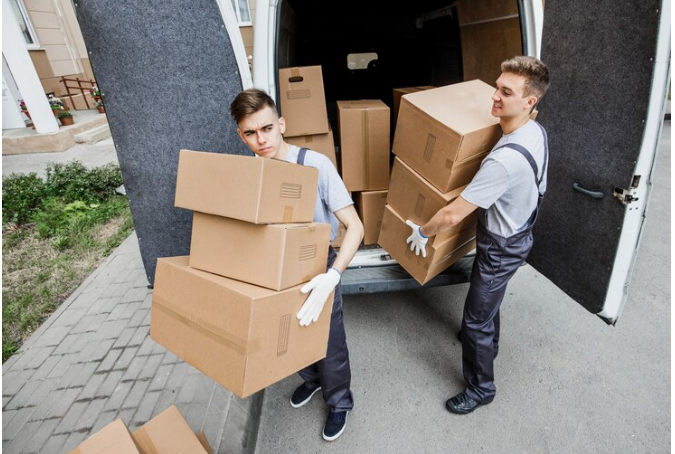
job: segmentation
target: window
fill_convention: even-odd
[[[29,48],[38,48],[39,46],[36,36],[22,0],[9,0],[22,33]]]
[[[370,69],[373,65],[377,64],[378,58],[378,54],[374,52],[370,52],[366,53],[356,53],[348,54],[347,59],[347,63],[348,69],[353,70],[365,70]]]
[[[231,0],[233,8],[235,12],[239,26],[248,26],[252,25],[249,5],[247,0]]]

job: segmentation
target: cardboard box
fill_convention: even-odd
[[[453,169],[489,152],[499,139],[502,133],[499,120],[490,114],[494,88],[479,80],[475,80],[409,94],[402,97],[397,126],[394,139],[393,152],[408,165],[444,193],[457,187],[457,183],[453,181]]]
[[[307,148],[320,153],[328,157],[336,168],[337,170],[337,164],[335,146],[332,130],[331,130],[326,134],[320,134],[285,138],[286,142],[297,146],[301,148]]]
[[[331,244],[333,248],[339,248],[341,245],[346,231],[346,227],[343,223],[339,222],[338,223],[338,229],[336,237],[333,240]]]
[[[196,454],[207,454],[210,450],[205,449],[201,442],[192,430],[175,405],[172,405],[161,413],[142,426],[132,434],[133,439],[140,449],[143,454],[153,454],[157,453],[166,454],[181,454],[185,453]]]
[[[441,192],[398,158],[395,158],[387,201],[388,205],[405,220],[410,220],[419,225],[425,224],[441,209],[456,199],[464,189],[466,185],[445,193]],[[475,223],[477,219],[477,211],[474,211],[461,222],[450,229],[429,239],[429,243],[440,241],[455,235],[465,228],[464,226],[469,223]]]
[[[364,226],[364,234],[363,245],[377,244],[383,216],[384,210],[386,204],[388,191],[384,190],[382,191],[375,191],[361,192],[357,194],[357,205],[360,218]]]
[[[453,264],[475,248],[475,223],[468,225],[466,229],[442,241],[436,241],[432,244],[428,244],[426,248],[426,258],[421,255],[417,256],[414,251],[410,251],[410,245],[405,242],[412,231],[403,218],[388,205],[385,208],[379,240],[379,244],[418,282],[423,285]]]
[[[284,68],[279,70],[279,93],[281,114],[286,120],[285,136],[290,137],[329,133],[329,128],[322,73],[321,66]]]
[[[151,338],[239,397],[244,398],[280,380],[325,357],[326,353],[332,303],[331,294],[317,322],[303,328],[295,317],[308,296],[300,293],[301,284],[279,292],[190,268],[187,256],[158,259],[151,309]]]
[[[389,179],[390,153],[390,115],[389,108],[381,100],[359,100],[357,101],[337,101],[340,139],[340,149],[342,178],[348,190],[353,191],[387,190]]]
[[[304,224],[289,224],[255,225],[242,221],[198,212],[194,212],[189,263],[190,267],[279,291],[311,280],[313,277],[326,271],[330,234],[331,228],[329,224],[308,223]]]
[[[121,419],[117,419],[100,430],[80,444],[77,448],[69,452],[69,454],[145,454],[140,452],[126,426]]]
[[[175,202],[175,206],[205,213],[228,217],[258,224],[302,222],[309,222],[313,220],[318,181],[318,169],[272,159],[233,155],[181,150],[179,158]]]
[[[397,121],[400,104],[401,98],[403,95],[430,89],[435,88],[434,86],[418,86],[414,87],[393,88],[393,124],[394,129]]]

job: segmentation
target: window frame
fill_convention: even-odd
[[[242,16],[239,2],[242,0],[231,0],[231,3],[234,10],[237,21],[237,23],[240,27],[245,26],[253,26],[251,10],[249,0],[245,0],[248,13],[249,19],[248,21],[242,21],[241,16]]]
[[[39,42],[36,31],[32,24],[30,17],[26,8],[23,0],[11,0],[17,3],[19,11],[26,26],[27,31],[34,43],[26,43],[28,49],[31,50],[41,49],[42,48]],[[12,8],[15,18],[20,28],[21,26],[18,19],[14,13],[14,9]]]

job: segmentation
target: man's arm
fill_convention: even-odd
[[[337,256],[332,267],[337,269],[342,274],[353,258],[359,247],[364,235],[364,228],[353,204],[339,210],[334,213],[338,220],[344,224],[346,229],[344,237]]]
[[[427,237],[434,236],[448,230],[455,225],[459,223],[479,207],[467,201],[460,195],[450,204],[442,208],[425,224],[421,228],[421,233]]]

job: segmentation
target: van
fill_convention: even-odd
[[[636,3],[616,2],[513,0],[424,0],[396,3],[374,0],[327,2],[304,0],[256,0],[254,26],[254,52],[251,73],[231,0],[197,0],[187,8],[179,0],[168,0],[152,7],[134,3],[78,2],[75,7],[99,86],[105,95],[106,111],[121,165],[148,280],[152,284],[157,257],[189,254],[190,212],[173,207],[178,153],[181,148],[233,154],[251,154],[239,139],[226,109],[239,90],[255,85],[278,99],[280,67],[322,65],[329,124],[336,131],[336,101],[378,98],[392,108],[394,88],[445,85],[476,79],[494,85],[501,61],[516,54],[538,56],[551,68],[552,86],[540,105],[537,119],[548,129],[550,152],[547,196],[535,229],[535,245],[528,262],[589,311],[613,325],[622,312],[649,199],[654,158],[663,119],[670,72],[670,1],[652,0]],[[344,293],[395,291],[420,286],[381,250],[364,247],[343,277]],[[425,286],[452,284],[468,280],[472,258],[470,254]]]

